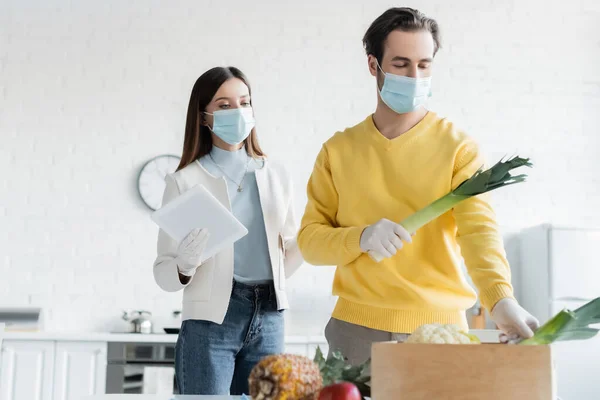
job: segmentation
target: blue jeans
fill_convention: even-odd
[[[223,324],[200,320],[187,320],[182,323],[176,346],[175,363],[177,385],[180,394],[207,395],[235,395],[248,394],[248,378],[253,367],[264,356],[282,353],[284,349],[284,319],[283,312],[278,311],[273,284],[257,285],[250,285],[234,282],[228,309]]]

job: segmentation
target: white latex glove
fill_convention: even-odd
[[[189,233],[181,242],[178,247],[178,251],[177,264],[179,272],[183,275],[188,276],[193,276],[198,266],[200,265],[202,253],[208,240],[209,235],[206,229],[202,229],[196,228]]]
[[[369,252],[374,253],[381,258],[389,258],[396,254],[403,246],[402,240],[409,243],[413,241],[410,234],[405,228],[398,224],[386,219],[382,219],[376,223],[367,227],[363,232],[360,239],[360,246],[363,252]]]
[[[500,337],[501,342],[516,342],[520,340],[529,338],[533,336],[535,330],[539,329],[539,321],[533,316],[519,305],[517,301],[511,298],[504,298],[497,302],[493,308],[490,315],[492,320],[503,333]]]

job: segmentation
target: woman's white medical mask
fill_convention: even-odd
[[[218,110],[213,113],[204,113],[213,116],[213,125],[211,131],[221,139],[231,145],[237,145],[244,141],[250,134],[255,125],[255,121],[252,107],[241,107],[243,108],[238,108],[223,110]]]

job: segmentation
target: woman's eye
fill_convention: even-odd
[[[227,109],[231,106],[228,104],[223,104],[219,106],[219,108],[223,109]]]
[[[250,102],[246,102],[248,101],[244,102],[241,104],[245,107],[246,107],[250,106]]]

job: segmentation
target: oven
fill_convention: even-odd
[[[175,347],[174,343],[109,342],[107,352],[106,394],[113,394],[125,393],[132,394],[178,394],[174,373]]]

